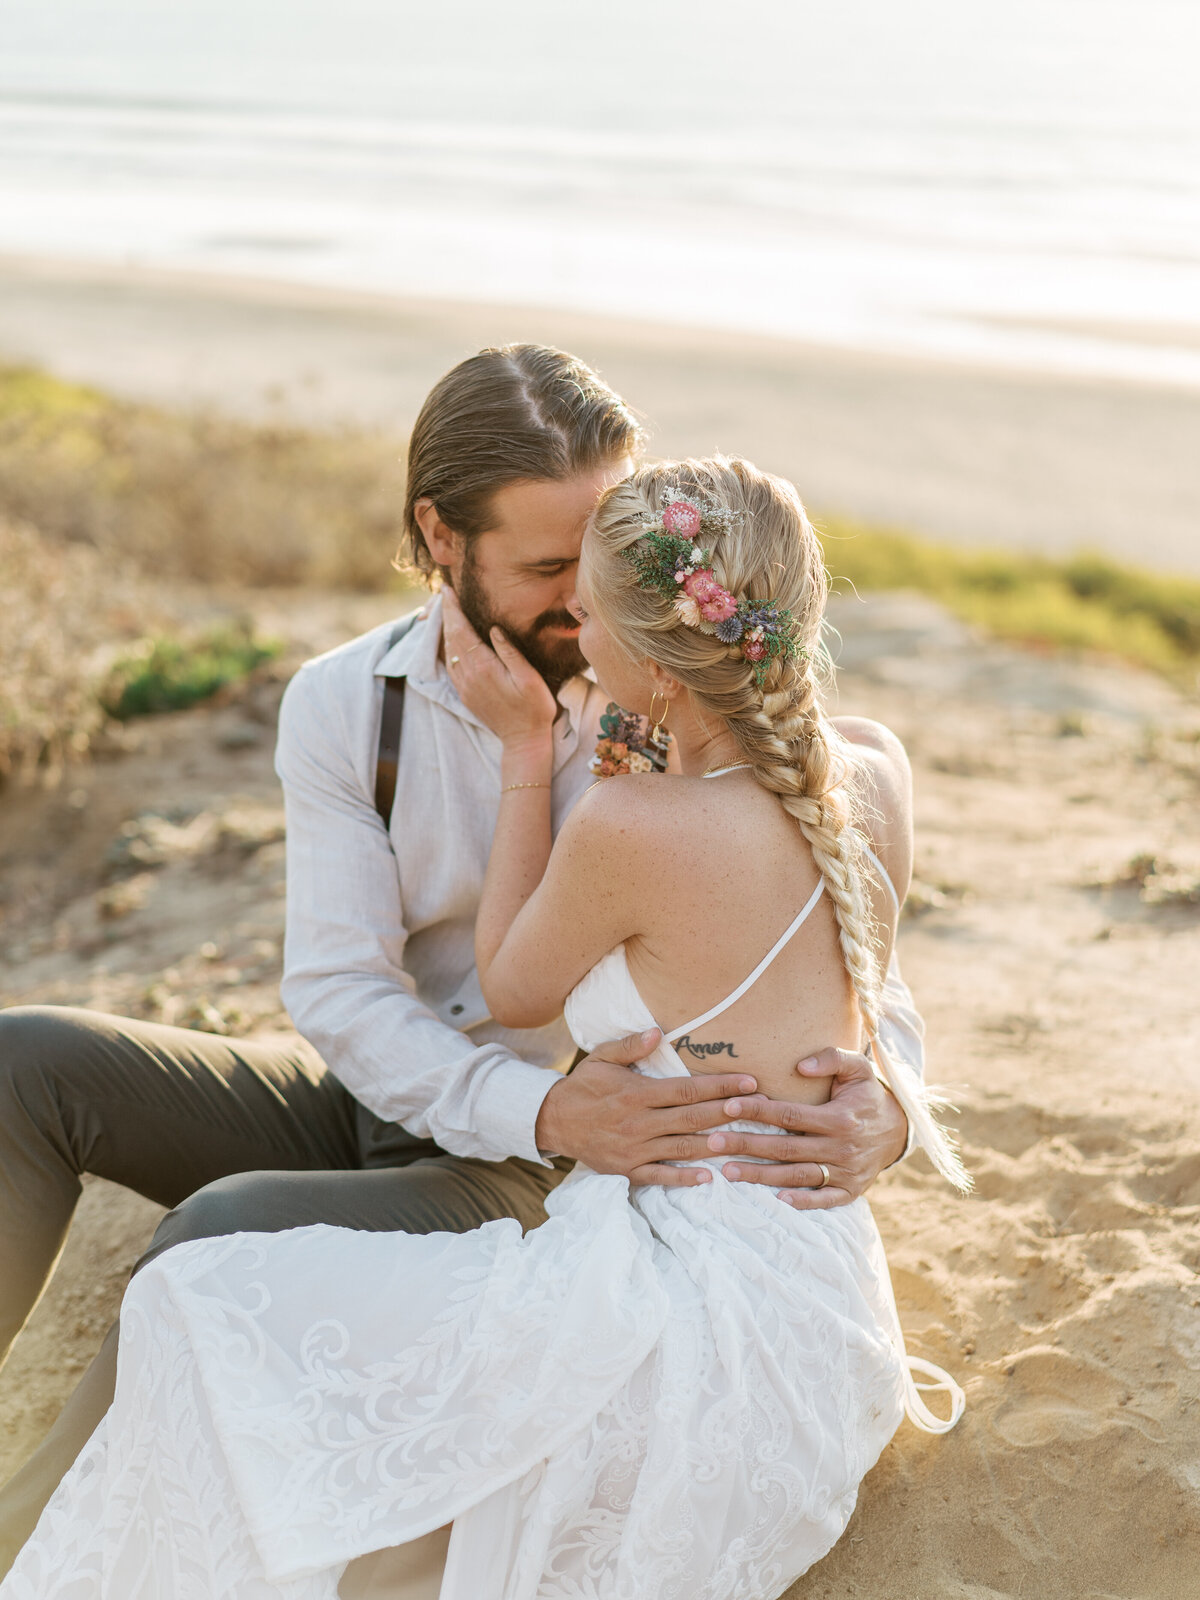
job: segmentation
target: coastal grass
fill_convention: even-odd
[[[1094,652],[1145,666],[1191,686],[1200,670],[1200,581],[1148,571],[1088,552],[1057,560],[1027,552],[952,546],[906,533],[831,518],[823,521],[820,530],[835,590],[865,592],[908,589],[933,597],[957,616],[996,637],[1046,651]]]
[[[217,611],[236,612],[238,595],[259,587],[402,593],[410,584],[389,565],[399,540],[404,439],[365,430],[315,430],[282,420],[254,423],[204,412],[175,411],[124,400],[29,369],[0,368],[0,776],[61,766],[65,759],[85,753],[113,720],[191,703],[255,674],[275,647],[230,627],[204,635],[187,626],[188,606],[176,603],[179,586],[223,598]],[[916,590],[993,636],[1047,651],[1097,652],[1154,669],[1194,689],[1200,667],[1200,581],[1156,574],[1091,554],[1056,560],[1027,553],[946,545],[911,534],[829,518],[822,527],[827,561],[838,589]]]
[[[399,541],[403,442],[392,435],[358,429],[310,429],[285,419],[253,423],[206,411],[176,411],[127,400],[25,368],[0,368],[0,516],[36,527],[47,540],[83,544],[155,576],[237,587],[309,586],[367,591],[404,583],[388,566]]]
[[[43,777],[53,783],[69,763],[105,747],[118,722],[187,706],[214,695],[237,693],[275,671],[282,641],[257,637],[248,621],[193,586],[180,590],[80,542],[54,542],[31,525],[0,516],[0,786],[6,779]]]

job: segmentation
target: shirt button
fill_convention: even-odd
[[[458,1015],[462,1014],[465,1008],[461,1003],[456,1003],[449,1006],[450,1014],[454,1015]]]

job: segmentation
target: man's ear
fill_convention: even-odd
[[[455,569],[461,559],[463,544],[461,536],[448,527],[441,518],[434,501],[428,497],[423,497],[414,502],[413,513],[434,563],[441,568]]]

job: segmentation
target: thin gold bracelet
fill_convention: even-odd
[[[501,793],[509,792],[514,790],[523,789],[542,788],[549,789],[552,785],[545,783],[517,783],[502,787]]]

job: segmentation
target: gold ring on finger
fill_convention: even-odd
[[[454,655],[449,658],[449,666],[454,667],[460,663],[461,658],[457,655]]]
[[[817,1164],[821,1174],[821,1181],[812,1187],[820,1189],[826,1186],[830,1181],[830,1170],[826,1164],[818,1162]]]

